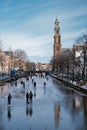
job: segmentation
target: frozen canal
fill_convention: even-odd
[[[18,80],[18,82],[17,86],[15,86],[15,82],[7,83],[6,85],[2,86],[0,86],[0,130],[87,130],[87,97],[84,95],[77,93],[72,90],[71,90],[66,86],[65,86],[61,83],[54,80],[50,77],[48,77],[48,81],[46,78],[42,78],[38,76],[33,76],[34,82],[35,80],[37,84],[35,89],[32,82],[32,79],[30,79],[27,82],[25,78],[21,79]],[[33,92],[33,96],[34,95],[32,104],[26,104],[26,92],[31,90]],[[7,104],[7,99],[8,93],[11,93],[12,97],[11,104],[9,107]],[[23,85],[19,82],[21,82],[21,80],[25,81],[25,88],[23,88]],[[44,88],[44,82],[46,79],[46,88]]]

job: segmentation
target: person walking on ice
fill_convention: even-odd
[[[26,103],[28,103],[28,101],[29,97],[28,92],[26,92]]]
[[[30,103],[32,103],[33,94],[31,90],[29,94]]]
[[[8,99],[8,105],[12,104],[11,103],[11,101],[12,97],[10,93],[9,92]]]
[[[34,80],[34,86],[36,89],[36,82]]]
[[[44,90],[46,87],[46,81],[44,81]]]

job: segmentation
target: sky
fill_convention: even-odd
[[[13,50],[20,49],[24,50],[27,54],[29,59],[32,62],[39,63],[49,63],[52,58],[53,54],[54,35],[55,19],[58,18],[60,30],[62,48],[71,48],[75,42],[75,40],[79,37],[84,33],[87,32],[87,0],[0,0],[0,39],[2,42],[4,49],[4,50],[8,50],[10,48]]]

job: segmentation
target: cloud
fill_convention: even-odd
[[[11,47],[14,49],[12,50],[19,49],[19,48],[25,50],[28,54],[30,56],[40,56],[40,55],[44,56],[48,54],[49,51],[49,55],[51,53],[50,48],[48,52],[48,49],[49,47],[52,48],[52,44],[49,44],[53,42],[51,41],[52,39],[48,36],[50,35],[43,35],[39,37],[40,36],[36,37],[30,36],[32,37],[30,37],[25,34],[26,35],[15,33],[7,33],[9,32],[5,33],[2,34],[3,44],[7,46],[7,50],[9,46],[10,47]]]
[[[79,31],[74,31],[71,33],[67,32],[69,33],[66,33],[66,35],[62,35],[63,40],[64,39],[68,38],[72,38],[80,36],[82,34],[87,31],[87,29],[83,29],[82,31],[82,29],[78,32]]]
[[[30,0],[26,2],[27,1],[20,1],[22,0],[16,1],[7,0],[7,2],[0,4],[0,17],[1,15],[0,24],[0,31],[4,46],[7,48],[11,46],[13,49],[14,50],[18,48],[22,49],[26,51],[30,57],[34,57],[35,62],[36,60],[37,59],[46,59],[45,57],[51,57],[52,55],[53,47],[53,43],[54,29],[56,16],[58,16],[59,23],[60,29],[61,38],[61,42],[63,45],[64,46],[71,46],[73,43],[75,38],[85,32],[87,25],[87,5],[82,2],[83,1],[75,0],[67,1],[67,2],[63,0],[60,1],[56,0],[55,1],[51,0],[42,0],[34,1]],[[71,5],[72,3],[72,7]]]

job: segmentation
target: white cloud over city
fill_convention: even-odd
[[[34,62],[39,62],[46,63],[50,61],[52,57],[53,53],[53,46],[54,38],[53,40],[54,32],[55,20],[57,16],[58,16],[61,38],[62,47],[72,47],[72,46],[75,41],[75,39],[87,31],[87,1],[83,0],[84,1],[75,0],[71,0],[66,2],[63,0],[60,1],[56,0],[55,1],[51,0],[37,0],[39,1],[33,0],[27,0],[25,1],[21,0],[17,1],[13,0],[9,0],[5,1],[1,0],[0,3],[0,31],[2,43],[7,50],[10,46],[13,50],[18,49],[22,49],[26,51],[30,60]]]

